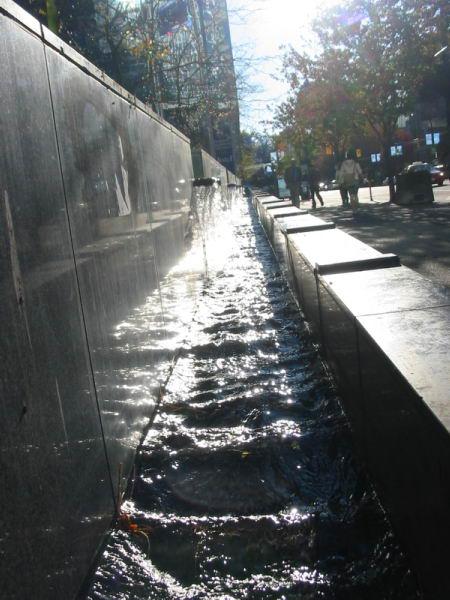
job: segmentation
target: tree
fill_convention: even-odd
[[[130,10],[125,3],[114,0],[95,0],[95,19],[92,28],[92,36],[95,41],[95,47],[98,48],[98,53],[95,57],[95,61],[98,66],[107,72],[109,76],[121,84],[126,86],[126,75],[130,57],[129,38],[133,27]]]
[[[290,105],[298,104],[299,118],[303,120],[303,127],[315,127],[321,135],[329,139],[334,129],[334,136],[344,139],[357,127],[369,127],[380,142],[389,171],[391,199],[394,193],[392,162],[390,152],[399,116],[411,114],[420,85],[431,70],[437,41],[436,24],[434,18],[437,2],[424,3],[417,0],[351,0],[348,5],[331,7],[316,20],[313,27],[320,45],[320,52],[317,57],[306,53],[296,55],[293,51],[287,56],[285,69],[295,91]],[[318,112],[315,116],[308,115],[308,102]],[[315,93],[305,91],[305,82],[317,89]],[[319,101],[320,93],[334,99],[331,103],[323,100]]]
[[[243,130],[240,135],[240,153],[241,157],[240,166],[240,176],[245,180],[250,179],[257,171],[264,174],[263,164],[267,164],[271,162],[271,152],[276,148],[274,136],[256,131],[247,131]]]
[[[241,151],[251,156],[253,163],[271,163],[271,153],[275,147],[274,137],[266,133],[262,133],[257,131],[242,131],[240,136],[241,142]]]
[[[355,112],[352,94],[347,91],[342,83],[330,76],[324,78],[323,73],[318,73],[316,79],[305,82],[278,109],[276,115],[276,123],[283,128],[294,145],[303,148],[303,153],[309,156],[319,149],[323,152],[330,150],[337,155],[342,155],[352,142],[356,135],[362,131],[363,127]]]

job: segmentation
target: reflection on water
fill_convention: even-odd
[[[414,579],[362,469],[355,459],[348,426],[304,326],[292,302],[266,240],[253,222],[245,201],[239,200],[228,213],[217,213],[185,259],[167,279],[164,297],[172,301],[169,327],[173,347],[181,349],[158,414],[138,456],[136,481],[124,508],[149,533],[148,537],[113,531],[89,591],[89,599],[304,599],[418,599]],[[201,284],[198,275],[202,270],[204,245],[207,255],[209,278]],[[194,302],[200,285],[204,285],[195,311]]]

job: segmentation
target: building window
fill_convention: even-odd
[[[426,145],[438,145],[440,142],[440,133],[438,132],[433,132],[431,133],[427,133],[425,137],[426,143]]]
[[[391,146],[390,152],[391,150],[391,156],[400,156],[403,154],[403,150],[402,145],[394,145],[396,146]]]

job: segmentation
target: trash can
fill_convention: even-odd
[[[396,186],[395,203],[401,205],[408,205],[430,203],[434,201],[434,196],[432,188],[431,176],[429,172],[424,170],[401,173],[397,177]]]

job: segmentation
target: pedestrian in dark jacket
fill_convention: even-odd
[[[287,188],[289,189],[292,202],[295,206],[299,207],[300,203],[300,193],[301,177],[300,170],[296,164],[295,159],[292,159],[290,165],[286,168],[284,176]]]
[[[309,179],[309,164],[306,159],[301,162],[300,167],[300,175],[301,179],[300,192],[301,198],[303,201],[307,201],[311,199],[311,195]]]
[[[316,207],[315,197],[316,195],[322,207],[324,204],[323,199],[320,193],[319,182],[319,176],[317,170],[313,166],[309,165],[308,174],[308,179],[312,202],[312,208],[315,209]]]

